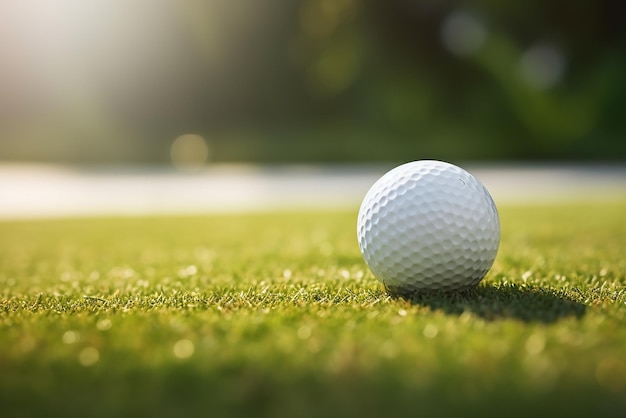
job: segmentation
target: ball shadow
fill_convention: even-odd
[[[513,284],[502,285],[482,284],[466,291],[455,293],[441,293],[415,294],[408,296],[396,296],[407,300],[413,304],[428,307],[432,310],[439,310],[448,314],[459,315],[465,312],[470,312],[484,319],[491,321],[505,319],[514,319],[526,322],[551,323],[567,317],[580,318],[585,314],[587,306],[569,297],[562,291],[558,290],[533,287],[524,287]]]

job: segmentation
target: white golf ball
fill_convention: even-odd
[[[468,172],[454,165],[439,161],[424,160],[403,164],[384,174],[368,191],[359,210],[357,226],[358,241],[363,258],[374,274],[391,293],[408,294],[417,292],[454,291],[467,289],[479,283],[493,265],[499,245],[500,235],[499,216],[493,200],[484,185]]]

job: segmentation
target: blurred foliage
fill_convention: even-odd
[[[530,2],[423,0],[273,0],[265,2],[216,0],[109,2],[97,1],[78,7],[82,2],[62,0],[75,8],[43,16],[51,27],[64,29],[53,37],[39,21],[37,34],[24,35],[26,24],[11,26],[9,20],[21,16],[12,5],[0,5],[0,60],[5,63],[0,76],[0,159],[114,162],[169,162],[172,142],[184,133],[205,137],[212,161],[343,161],[406,160],[424,158],[459,159],[578,159],[624,160],[626,156],[626,77],[626,5],[619,0]],[[57,40],[51,47],[32,48],[46,38]],[[70,11],[79,22],[69,20]],[[27,1],[34,8],[39,0]]]

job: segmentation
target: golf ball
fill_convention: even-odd
[[[500,235],[499,216],[493,200],[484,185],[464,169],[445,162],[429,160],[424,160],[403,164],[384,174],[368,191],[359,210],[357,225],[358,242],[363,258],[375,276],[384,284],[388,291],[399,294],[409,294],[417,292],[454,291],[467,289],[479,283],[493,265],[499,245]]]

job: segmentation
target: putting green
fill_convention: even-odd
[[[626,202],[594,204],[501,208],[502,242],[494,267],[478,288],[461,294],[418,296],[410,300],[390,298],[367,269],[359,253],[355,235],[356,212],[322,212],[194,217],[108,218],[0,222],[0,405],[5,416],[139,416],[167,417],[188,415],[293,417],[346,416],[365,417],[408,413],[424,416],[623,416],[626,412],[626,256]]]

